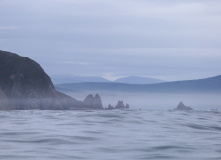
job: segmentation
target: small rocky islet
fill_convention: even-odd
[[[0,50],[0,110],[27,110],[31,109],[54,110],[73,110],[96,109],[103,109],[101,97],[97,93],[94,98],[91,94],[86,97],[83,101],[79,101],[63,93],[56,91],[56,90],[50,78],[39,64],[33,60],[27,57],[22,57],[18,55],[13,53]],[[124,106],[123,102],[119,101],[117,106],[112,109],[129,108],[129,105]]]
[[[110,104],[109,104],[108,108],[104,108],[107,110],[121,109],[129,109],[129,104],[124,105],[124,102],[122,101],[118,101],[117,105],[114,107]]]
[[[192,110],[194,109],[189,106],[185,106],[183,102],[181,101],[174,110]]]

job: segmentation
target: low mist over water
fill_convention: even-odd
[[[25,111],[0,111],[0,138],[0,159],[5,160],[61,160],[59,159],[68,160],[78,159],[81,160],[120,160],[124,159],[131,160],[151,159],[162,160],[217,160],[221,159],[221,118],[221,112],[193,111],[185,112],[175,111],[161,111],[139,110],[85,111],[50,111],[29,110]]]
[[[118,92],[96,91],[92,91],[94,92],[89,91],[75,92],[69,91],[65,91],[65,93],[80,100],[84,99],[86,95],[91,94],[89,93],[95,94],[98,92],[102,99],[103,105],[105,107],[107,107],[109,103],[115,106],[118,100],[122,100],[130,105],[130,108],[135,109],[141,109],[162,110],[166,110],[173,109],[177,106],[180,101],[182,101],[188,106],[190,106],[197,110],[203,110],[216,109],[221,110],[221,103],[220,94],[212,93],[179,93],[175,94],[167,93],[145,93],[133,92],[135,93],[127,92]]]

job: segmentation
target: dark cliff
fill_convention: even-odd
[[[16,54],[4,51],[0,51],[0,110],[23,109],[78,109],[82,107],[85,107],[83,103],[72,98],[62,93],[56,91],[52,82],[50,78],[44,71],[39,64],[29,58],[20,56]]]

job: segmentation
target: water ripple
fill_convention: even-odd
[[[200,111],[183,112],[173,111],[124,110],[102,111],[50,111],[33,110],[29,111],[0,111],[0,159],[7,160],[25,160],[23,159],[48,160],[60,159],[67,160],[75,159],[84,160],[96,160],[100,159],[113,160],[123,159],[132,160],[137,159],[178,160],[187,160],[191,159],[198,160],[216,160],[220,159],[221,151],[219,148],[221,147],[221,129],[220,120],[221,114],[216,112]]]

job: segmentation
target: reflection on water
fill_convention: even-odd
[[[29,111],[0,111],[0,159],[7,160],[22,160],[26,159],[43,160],[50,160],[59,159],[67,160],[72,159],[95,160],[103,159],[107,160],[138,159],[154,159],[158,160],[165,159],[169,160],[173,159],[186,160],[192,159],[196,160],[221,159],[221,112],[192,111],[188,112],[170,111],[127,110],[99,111],[49,111],[31,110]]]

